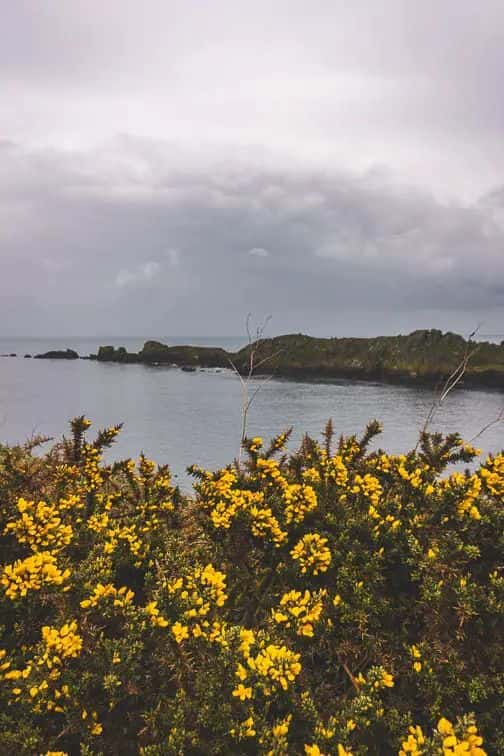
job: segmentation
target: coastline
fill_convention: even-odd
[[[467,361],[460,385],[465,388],[488,388],[504,390],[504,343],[480,342],[469,341],[454,333],[443,333],[438,330],[420,330],[406,335],[364,338],[319,338],[298,334],[290,334],[261,340],[234,352],[218,347],[184,345],[169,346],[158,341],[146,341],[139,352],[128,352],[125,347],[100,346],[95,354],[80,355],[72,349],[54,350],[32,356],[37,359],[94,360],[100,362],[174,367],[190,372],[199,368],[235,369],[242,375],[248,374],[251,351],[255,353],[258,369],[254,371],[254,377],[269,375],[288,380],[307,380],[314,381],[347,380],[430,387],[442,385],[458,366]]]

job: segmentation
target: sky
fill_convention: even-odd
[[[240,335],[249,311],[259,323],[269,315],[269,333],[302,332],[328,336],[392,334],[433,327],[469,334],[479,323],[483,333],[504,333],[504,3],[500,0],[351,0],[210,0],[43,0],[18,0],[3,4],[0,31],[0,319],[2,336],[78,336]]]

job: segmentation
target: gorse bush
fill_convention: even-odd
[[[371,422],[364,436],[335,439],[329,422],[322,444],[306,437],[297,453],[285,454],[286,433],[265,446],[260,438],[245,440],[246,461],[213,473],[194,467],[194,496],[185,497],[173,486],[168,469],[142,457],[106,465],[101,457],[120,429],[110,427],[88,442],[89,421],[80,417],[72,422],[72,434],[41,457],[29,447],[0,448],[1,565],[0,570],[0,754],[308,754],[504,754],[503,551],[504,453],[489,457],[473,472],[459,472],[478,455],[456,435],[423,434],[417,450],[397,457],[368,449],[380,426]]]

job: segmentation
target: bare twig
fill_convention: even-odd
[[[251,329],[251,315],[249,312],[245,323],[248,341],[248,364],[245,374],[239,370],[235,363],[230,358],[228,361],[233,371],[239,378],[241,385],[242,400],[241,403],[241,430],[240,445],[238,457],[238,464],[240,466],[243,446],[243,443],[246,437],[246,433],[248,414],[250,408],[255,398],[263,387],[274,375],[267,376],[256,388],[250,395],[250,383],[253,378],[255,372],[260,366],[276,357],[283,350],[280,350],[259,360],[257,358],[265,330],[272,316],[267,316],[261,325],[257,327],[253,336]]]
[[[479,346],[477,345],[471,349],[469,348],[472,339],[480,329],[481,325],[480,323],[468,337],[464,355],[462,359],[446,380],[438,396],[435,397],[421,431],[419,438],[415,447],[416,452],[422,437],[426,432],[436,413],[448,395],[462,380],[467,368],[469,361],[478,350]]]
[[[499,424],[500,422],[504,422],[504,406],[500,411],[496,418],[495,418],[484,426],[477,434],[470,439],[470,443],[481,437],[485,432],[495,425]]]
[[[346,663],[340,660],[340,662],[345,672],[349,678],[353,686],[358,694],[360,694],[360,688],[357,679],[352,673]]]

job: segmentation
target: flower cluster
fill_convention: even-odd
[[[306,514],[317,508],[317,498],[314,490],[311,486],[307,485],[292,484],[287,486],[282,493],[285,507],[285,519],[287,524],[295,523],[298,524],[304,520]]]
[[[71,575],[70,569],[61,570],[58,566],[54,556],[51,552],[40,551],[29,557],[5,566],[0,578],[0,583],[5,589],[6,596],[13,600],[24,597],[31,591],[39,591],[45,586],[63,586]]]
[[[95,608],[103,602],[111,600],[114,607],[122,608],[131,603],[134,597],[134,592],[125,586],[117,589],[111,584],[106,584],[98,583],[95,587],[90,597],[81,601],[80,606],[85,609],[91,608]]]
[[[301,671],[300,654],[292,651],[284,645],[280,646],[263,641],[259,642],[259,649],[256,655],[251,654],[250,646],[255,644],[255,638],[253,643],[241,647],[246,666],[241,663],[237,665],[236,675],[240,682],[233,691],[233,695],[241,700],[245,700],[252,697],[254,688],[261,689],[266,696],[270,696],[275,690],[287,691]]]
[[[178,599],[181,610],[181,621],[174,623],[171,629],[175,639],[179,644],[189,637],[190,633],[196,638],[201,636],[220,642],[224,642],[223,634],[224,628],[219,622],[210,623],[208,617],[211,612],[223,607],[228,597],[226,593],[226,577],[224,573],[215,569],[210,563],[203,567],[198,566],[185,576],[174,579],[167,583],[167,592],[172,597]]]
[[[281,624],[286,628],[294,626],[297,634],[302,636],[313,637],[314,633],[314,626],[319,620],[321,616],[323,608],[323,600],[328,592],[324,590],[312,594],[309,590],[302,591],[291,590],[282,596],[278,608],[272,610],[272,615],[275,622]]]
[[[20,515],[19,519],[8,523],[5,528],[5,533],[12,533],[20,544],[27,544],[32,551],[49,551],[53,553],[59,551],[71,542],[73,535],[72,527],[62,521],[60,509],[57,505],[41,501],[37,503],[20,498],[17,504],[17,508]],[[63,502],[64,508],[68,508],[68,502]]]
[[[77,622],[74,620],[64,624],[60,629],[54,627],[46,626],[42,626],[42,637],[44,645],[44,650],[38,662],[40,664],[44,664],[50,669],[61,664],[61,660],[70,657],[75,657],[79,655],[82,648],[82,638],[77,632]]]
[[[483,738],[478,734],[478,730],[472,718],[468,717],[454,726],[450,720],[443,717],[438,722],[436,730],[431,738],[427,737],[419,725],[410,726],[408,736],[402,743],[398,756],[407,756],[412,755],[421,756],[428,753],[442,754],[442,756],[486,756],[486,751],[482,748]]]
[[[298,562],[300,570],[302,574],[309,572],[315,575],[327,571],[331,562],[331,552],[327,545],[329,540],[316,533],[308,533],[302,537],[290,552],[293,559]]]

